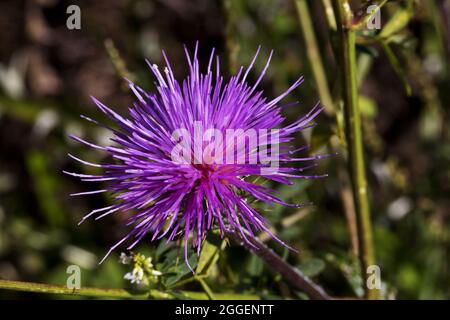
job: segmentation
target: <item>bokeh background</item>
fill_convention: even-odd
[[[193,49],[196,40],[200,42],[200,58],[206,64],[212,47],[219,51],[224,69],[232,72],[237,66],[249,64],[258,45],[262,45],[262,54],[251,76],[254,81],[272,48],[276,51],[262,86],[268,98],[280,94],[301,74],[307,81],[286,100],[299,100],[301,105],[285,109],[288,122],[305,113],[320,97],[310,68],[316,61],[310,61],[294,1],[286,0],[207,1],[159,0],[64,1],[50,0],[1,0],[0,9],[0,279],[66,284],[67,265],[76,264],[82,268],[82,286],[123,288],[130,285],[123,277],[128,267],[118,263],[120,248],[102,264],[97,264],[110,247],[125,234],[121,215],[117,214],[99,221],[90,220],[78,226],[81,217],[93,209],[104,206],[111,200],[104,196],[70,197],[70,193],[84,191],[96,187],[62,174],[62,170],[85,172],[92,170],[69,160],[68,151],[94,163],[105,160],[105,155],[82,146],[67,138],[71,133],[99,143],[108,143],[109,132],[80,119],[81,114],[105,121],[88,96],[93,95],[123,114],[133,100],[122,77],[129,77],[148,90],[154,90],[153,78],[143,59],[162,64],[161,48],[167,52],[177,77],[184,77],[187,69],[182,44]],[[363,34],[358,48],[358,63],[367,171],[374,228],[377,263],[381,267],[385,298],[450,299],[450,139],[448,110],[450,101],[450,2],[445,0],[423,1],[388,1],[381,11],[382,29],[371,32],[376,35],[389,25],[383,41],[366,41]],[[281,238],[300,250],[299,254],[290,253],[268,240],[277,252],[337,297],[362,296],[362,283],[355,254],[359,250],[352,239],[352,207],[343,155],[321,161],[315,172],[330,174],[327,179],[300,181],[293,187],[277,187],[285,201],[314,202],[314,206],[297,211],[291,208],[258,206],[270,220]],[[304,298],[304,294],[293,290],[277,276],[273,275],[260,259],[234,244],[225,248],[207,281],[212,290],[253,293],[269,298]],[[308,1],[313,25],[329,86],[334,96],[339,90],[339,69],[334,52],[335,39],[326,18],[325,1]],[[338,127],[333,116],[322,114],[315,129],[298,135],[297,145],[309,143],[313,153],[327,153],[339,144]],[[158,259],[158,266],[178,264],[177,249],[149,243],[149,238],[136,250]],[[81,30],[68,30],[66,8],[75,3],[81,8]],[[0,298],[53,298],[57,296],[0,291]],[[174,286],[188,276],[181,265],[165,282]],[[202,290],[196,282],[179,285],[192,290]],[[365,1],[353,1],[354,9]],[[159,254],[166,250],[170,253],[158,258]]]

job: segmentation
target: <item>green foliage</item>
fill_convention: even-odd
[[[161,47],[177,62],[173,67],[179,77],[185,74],[181,43],[193,46],[192,39],[201,39],[201,58],[214,44],[222,57],[228,57],[230,67],[248,64],[259,44],[264,47],[249,80],[256,80],[270,49],[275,48],[274,58],[260,87],[269,98],[283,91],[300,75],[305,75],[305,83],[285,103],[298,100],[301,104],[284,109],[286,122],[290,123],[309,110],[324,92],[329,92],[334,105],[332,113],[320,115],[315,128],[298,135],[292,143],[298,147],[310,144],[310,154],[339,153],[333,157],[321,160],[312,173],[328,173],[329,177],[322,180],[300,180],[291,186],[269,183],[284,201],[311,205],[300,208],[267,205],[256,200],[252,203],[270,222],[276,235],[300,252],[287,251],[261,234],[261,239],[287,262],[338,297],[362,297],[363,280],[352,244],[351,215],[344,202],[348,194],[344,122],[339,94],[342,87],[339,76],[342,67],[337,61],[337,36],[330,11],[324,11],[330,1],[307,1],[323,70],[315,70],[302,35],[294,1],[250,0],[246,1],[230,0],[227,9],[211,0],[204,15],[191,19],[176,15],[163,4],[152,4],[154,9],[140,10],[143,1],[136,0],[123,7],[112,5],[105,13],[86,3],[86,29],[71,34],[70,43],[66,42],[66,34],[48,27],[54,41],[49,44],[21,34],[0,47],[1,77],[6,66],[16,67],[9,59],[29,47],[39,51],[26,51],[33,60],[20,80],[27,88],[22,96],[12,96],[0,86],[0,278],[65,285],[68,266],[74,264],[81,266],[82,287],[120,288],[139,293],[168,294],[176,298],[239,298],[308,299],[305,294],[287,283],[255,254],[213,233],[205,241],[199,256],[190,248],[188,254],[194,275],[184,262],[184,247],[163,240],[152,242],[148,239],[134,250],[138,259],[128,266],[120,263],[120,248],[101,264],[97,265],[110,246],[122,237],[124,215],[116,214],[99,221],[90,220],[76,226],[83,214],[112,202],[111,196],[68,197],[70,193],[85,191],[86,185],[62,174],[62,169],[89,173],[94,169],[72,163],[66,156],[68,150],[89,161],[105,162],[104,155],[72,143],[66,135],[76,133],[93,142],[108,140],[104,132],[79,118],[79,113],[105,121],[90,103],[87,94],[101,95],[122,113],[129,104],[129,92],[124,92],[122,74],[152,90],[152,79],[142,59],[146,56],[156,63],[161,63]],[[450,259],[449,187],[450,137],[448,130],[450,98],[450,39],[448,18],[438,1],[408,1],[386,1],[381,10],[382,30],[368,30],[360,23],[356,32],[357,54],[358,102],[363,121],[364,148],[377,263],[381,269],[384,298],[449,299]],[[133,284],[123,277],[150,256],[153,269],[162,273],[143,286]],[[39,131],[43,111],[57,115],[55,122],[47,131]],[[100,26],[100,15],[119,17],[114,25]],[[28,294],[0,291],[0,298],[28,298]],[[57,74],[59,90],[49,91],[51,74]],[[319,91],[315,72],[324,73]],[[11,30],[0,30],[0,39],[6,39]],[[181,3],[178,12],[193,13]]]

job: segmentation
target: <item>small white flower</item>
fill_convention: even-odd
[[[152,276],[160,276],[163,274],[161,272],[156,270],[152,270],[151,272]]]
[[[144,260],[144,267],[147,269],[152,269],[153,267],[153,265],[151,261],[152,261],[151,257],[148,257],[148,258]]]
[[[131,253],[129,257],[126,254],[122,253],[120,256],[120,262],[124,264],[133,264],[133,271],[129,272],[124,275],[124,279],[129,280],[132,284],[143,285],[147,285],[151,282],[157,281],[157,277],[162,276],[162,273],[154,269],[151,257],[145,257],[144,255]]]
[[[131,272],[129,272],[125,274],[124,277],[125,280],[131,280],[132,284],[134,280],[134,278]]]
[[[128,280],[132,283],[140,284],[144,279],[144,271],[142,268],[138,267],[135,267],[131,273],[126,273],[124,277],[124,279]]]
[[[120,255],[119,259],[120,263],[125,264],[129,264],[131,261],[132,257],[127,255],[126,255],[123,251]]]

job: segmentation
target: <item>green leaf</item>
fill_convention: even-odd
[[[412,1],[408,1],[408,6],[397,11],[391,18],[384,26],[381,31],[379,35],[380,38],[386,39],[397,33],[407,26],[409,22],[413,16],[413,12]]]
[[[219,247],[210,243],[209,241],[205,240],[203,243],[198,263],[196,271],[197,274],[201,274],[205,271],[208,271],[209,267],[214,264],[217,260],[220,249]]]
[[[158,259],[160,257],[170,249],[174,247],[173,246],[171,243],[166,243],[166,241],[161,241],[158,246],[155,253],[155,255]]]
[[[361,297],[364,295],[363,279],[361,276],[359,262],[352,258],[342,255],[337,255],[330,253],[328,253],[325,258],[329,265],[333,266],[340,270],[342,274],[354,292],[356,296]]]
[[[60,183],[58,178],[51,169],[51,165],[48,160],[50,158],[43,152],[35,150],[32,150],[27,153],[26,162],[27,168],[29,173],[32,178],[35,192],[42,211],[45,215],[48,223],[54,226],[63,226],[66,222],[66,217],[64,209],[58,200],[58,192]]]
[[[171,288],[176,286],[179,281],[183,278],[188,275],[192,275],[191,271],[187,265],[184,261],[183,261],[176,265],[175,265],[168,269],[167,273],[172,274],[174,274],[169,276],[168,276],[163,279],[163,285],[167,288]],[[191,267],[195,269],[197,265],[197,258],[195,253],[192,253],[189,257],[189,263]],[[173,261],[172,259],[172,263],[173,265]]]
[[[247,270],[250,275],[254,277],[258,277],[262,275],[264,264],[262,260],[257,256],[255,255],[251,255],[249,262],[247,266]]]
[[[313,277],[316,276],[322,272],[325,268],[325,263],[323,260],[316,258],[311,258],[301,263],[298,267],[299,270],[304,274],[309,277]]]
[[[411,86],[410,85],[407,79],[405,72],[402,67],[398,59],[388,43],[385,41],[381,40],[380,43],[385,52],[386,55],[390,63],[398,77],[399,77],[408,96],[411,96],[412,92]]]

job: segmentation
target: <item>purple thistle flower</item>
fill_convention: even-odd
[[[183,159],[194,157],[194,162],[178,162],[173,160],[172,152],[179,142],[173,133],[181,129],[196,137],[196,124],[201,126],[200,134],[204,134],[206,129],[213,128],[224,134],[227,129],[253,130],[258,133],[277,128],[284,120],[279,102],[303,82],[302,76],[277,98],[268,101],[257,88],[270,63],[272,52],[260,76],[253,85],[247,83],[246,79],[259,53],[259,47],[248,69],[242,68],[226,83],[220,74],[218,57],[213,72],[214,50],[212,50],[206,73],[200,71],[196,46],[193,58],[185,48],[190,73],[182,83],[175,79],[169,61],[163,51],[166,67],[162,74],[156,65],[147,62],[157,81],[157,93],[146,92],[130,81],[129,85],[138,100],[129,109],[129,117],[123,117],[107,107],[95,98],[91,98],[101,111],[119,125],[119,129],[110,128],[91,119],[82,117],[112,131],[114,146],[99,146],[75,136],[71,138],[88,146],[108,152],[117,162],[113,164],[94,164],[69,155],[80,163],[104,169],[102,175],[92,175],[64,172],[87,181],[105,181],[109,185],[101,190],[73,194],[82,195],[111,192],[116,200],[112,205],[92,211],[82,218],[81,222],[94,215],[96,220],[115,212],[130,212],[127,225],[132,225],[131,231],[108,251],[107,255],[125,241],[129,240],[128,250],[132,249],[145,235],[151,234],[151,241],[167,236],[168,241],[184,238],[185,262],[189,265],[187,255],[190,237],[193,246],[199,255],[202,242],[210,229],[218,227],[222,236],[230,232],[236,233],[244,241],[252,246],[247,237],[255,237],[256,232],[267,232],[274,239],[285,246],[269,229],[267,220],[249,204],[248,199],[287,206],[299,206],[286,203],[274,195],[276,191],[251,181],[255,176],[285,184],[293,184],[289,178],[317,178],[321,176],[295,174],[315,165],[296,167],[289,165],[296,162],[313,161],[324,156],[301,158],[295,157],[295,153],[308,147],[293,150],[286,143],[293,140],[296,132],[315,125],[311,122],[322,110],[318,104],[305,115],[290,125],[277,129],[277,139],[260,133],[257,148],[251,148],[250,143],[242,149],[230,152],[235,156],[244,156],[244,161],[229,163],[219,151],[227,151],[228,140],[218,143],[208,162],[203,154],[199,160],[197,151],[205,151],[207,146],[204,142],[184,145]],[[250,162],[250,157],[256,155],[260,161],[262,151],[276,156],[279,166],[270,172],[268,161]],[[242,132],[236,137],[245,139]]]

